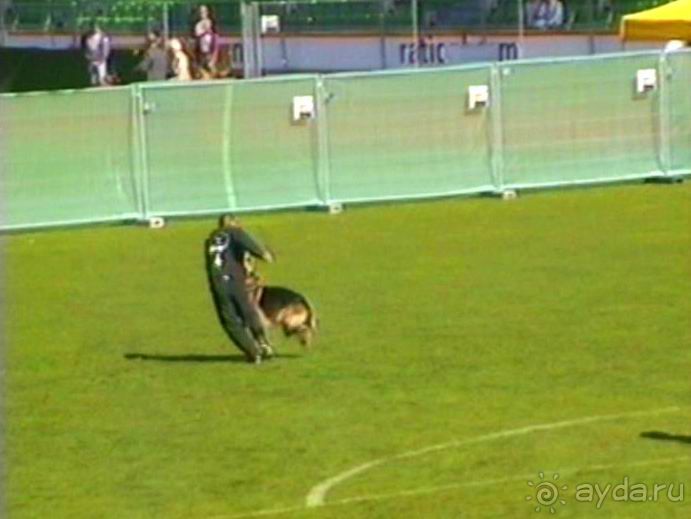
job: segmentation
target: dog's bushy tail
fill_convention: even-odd
[[[317,330],[318,324],[318,320],[316,311],[313,305],[303,296],[302,298],[302,302],[308,313],[307,319],[298,332],[301,344],[305,347],[309,348],[311,345]]]
[[[314,307],[311,303],[307,298],[303,296],[302,298],[305,305],[309,313],[307,325],[311,330],[316,331],[318,327],[318,320],[316,311]]]

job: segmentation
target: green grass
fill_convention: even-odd
[[[213,224],[211,220],[176,221],[162,231],[131,227],[105,227],[13,235],[8,240],[8,396],[9,510],[12,518],[218,518],[272,508],[291,509],[278,517],[319,518],[371,518],[540,517],[525,498],[531,491],[526,480],[561,472],[566,504],[557,510],[557,517],[689,517],[688,504],[605,502],[602,508],[574,501],[577,483],[620,484],[627,475],[632,483],[688,483],[690,443],[640,438],[648,430],[690,436],[691,289],[691,185],[679,186],[636,186],[530,194],[512,203],[489,199],[465,199],[357,208],[338,216],[292,212],[245,217],[245,225],[277,251],[278,263],[262,267],[269,281],[303,291],[319,309],[321,328],[314,351],[303,353],[297,344],[275,338],[283,357],[257,367],[239,362],[215,318],[203,271],[202,241]],[[679,411],[627,417],[509,436],[384,462],[334,487],[327,497],[328,507],[302,510],[306,494],[317,483],[367,461],[506,430],[585,417],[653,410],[672,406]],[[129,360],[127,354],[159,356],[161,360]]]

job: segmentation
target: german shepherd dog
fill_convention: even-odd
[[[296,336],[303,347],[310,347],[317,329],[317,317],[314,308],[302,294],[287,288],[275,286],[266,286],[256,271],[254,258],[247,252],[244,258],[244,264],[247,277],[246,286],[252,302],[256,305],[264,325],[265,329],[281,328],[286,337]],[[205,247],[209,264],[220,260],[219,249],[213,243],[219,231],[214,231],[206,242]],[[269,356],[273,353],[269,345],[265,345]]]
[[[287,288],[276,286],[268,286],[263,284],[254,267],[254,259],[246,254],[245,261],[245,267],[248,273],[247,286],[251,299],[257,306],[267,329],[280,327],[286,337],[296,336],[303,347],[309,348],[311,344],[317,329],[317,317],[314,308],[302,294]]]

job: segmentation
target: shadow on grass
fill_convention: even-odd
[[[672,441],[680,443],[691,444],[691,436],[687,435],[682,435],[674,434],[658,431],[646,431],[648,432],[643,432],[639,435],[643,438],[664,441]]]
[[[138,353],[126,353],[123,357],[128,360],[154,361],[161,362],[178,362],[201,363],[219,363],[223,362],[234,363],[248,363],[244,355],[239,354],[229,355],[211,355],[195,354],[173,355],[150,354]],[[277,354],[273,359],[299,358],[301,355],[289,354]]]

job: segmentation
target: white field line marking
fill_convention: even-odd
[[[533,425],[520,428],[510,429],[463,440],[456,440],[449,442],[430,446],[419,450],[409,451],[389,457],[381,458],[364,463],[325,480],[312,487],[306,496],[305,505],[308,508],[323,506],[329,491],[334,487],[374,467],[397,460],[421,456],[429,453],[462,446],[491,441],[498,439],[523,435],[534,432],[584,425],[589,423],[652,415],[679,411],[679,407],[670,407],[656,410],[587,417],[544,424]]]
[[[427,494],[441,492],[463,488],[467,488],[498,485],[522,481],[529,481],[535,477],[535,473],[520,476],[454,483],[443,485],[412,489],[390,493],[376,494],[357,496],[331,501],[322,505],[326,507],[347,505],[354,503],[392,499],[414,495]],[[560,476],[568,476],[583,472],[603,471],[618,468],[628,468],[672,464],[682,461],[691,461],[691,457],[687,456],[662,458],[622,464],[601,464],[578,468],[574,468],[558,471]],[[238,519],[285,514],[295,512],[304,511],[308,508],[304,505],[291,507],[267,509],[230,516],[217,516],[211,519]]]
[[[385,494],[376,494],[360,496],[356,496],[333,501],[326,504],[325,506],[360,502],[365,501],[381,500],[420,494],[435,493],[467,487],[473,487],[497,485],[519,481],[528,481],[535,477],[535,473],[529,475],[517,476],[512,477],[466,482],[462,482],[430,487],[426,487]],[[588,472],[609,470],[615,468],[629,468],[658,465],[673,464],[683,461],[690,461],[691,457],[687,456],[656,459],[623,464],[603,464],[584,467],[561,470],[557,471],[560,477],[574,475],[580,472]]]

